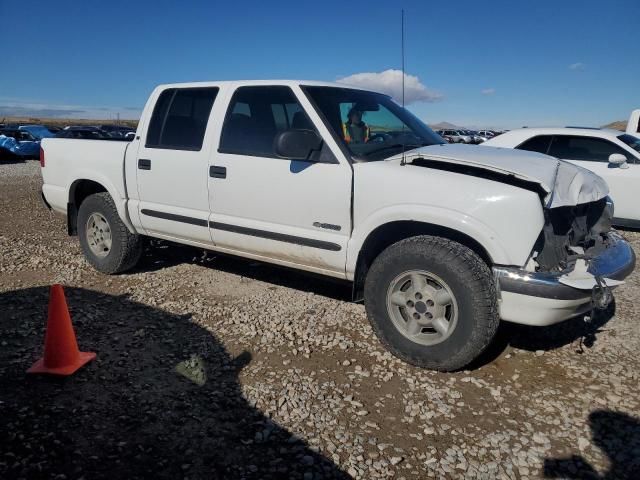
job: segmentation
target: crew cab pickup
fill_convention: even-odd
[[[42,198],[49,207],[66,216],[69,234],[78,235],[85,258],[98,270],[110,275],[132,269],[140,257],[144,238],[155,237],[352,281],[355,301],[364,300],[367,315],[380,341],[396,356],[418,366],[446,371],[462,368],[479,355],[493,339],[500,319],[530,325],[549,325],[609,304],[612,290],[635,266],[634,250],[610,227],[613,209],[604,180],[583,168],[534,152],[446,144],[440,136],[384,94],[336,84],[305,81],[231,81],[164,85],[155,88],[143,111],[134,139],[130,142],[46,138],[41,145]]]

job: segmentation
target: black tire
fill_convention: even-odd
[[[106,274],[114,274],[123,272],[132,268],[136,265],[142,254],[142,237],[136,234],[132,234],[121,220],[111,196],[105,192],[89,195],[81,204],[78,212],[77,223],[77,230],[81,247],[86,260],[97,270]],[[107,221],[111,229],[112,244],[109,252],[103,257],[96,255],[89,246],[89,241],[86,227],[89,217],[95,213],[102,215]]]
[[[415,366],[442,371],[456,371],[468,365],[484,351],[494,338],[499,322],[496,288],[491,270],[475,252],[458,243],[444,238],[424,235],[408,238],[392,245],[383,251],[374,261],[366,276],[364,294],[366,312],[374,331],[383,345],[395,356]],[[423,270],[434,274],[448,284],[455,298],[457,306],[457,321],[449,336],[435,345],[424,345],[413,341],[402,333],[394,324],[387,308],[387,296],[390,286],[399,275],[411,270]]]

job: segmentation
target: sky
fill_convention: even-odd
[[[631,110],[640,106],[640,0],[578,1],[428,1],[326,0],[313,2],[295,1],[107,1],[29,0],[29,8],[17,7],[15,0],[0,0],[0,29],[3,47],[0,59],[0,115],[47,116],[86,118],[137,118],[149,94],[156,84],[185,81],[289,78],[348,82],[386,91],[397,98],[401,79],[401,9],[405,10],[405,94],[408,108],[429,124],[445,121],[458,125],[503,128],[561,125],[599,126],[617,120],[626,120]]]

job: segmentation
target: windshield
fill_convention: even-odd
[[[32,126],[24,126],[20,127],[20,129],[28,132],[34,136],[38,140],[45,138],[50,138],[55,135],[46,128],[46,127],[38,125],[34,125]]]
[[[620,140],[633,149],[638,152],[640,152],[640,138],[638,138],[632,135],[626,134],[624,134],[617,137]]]
[[[382,160],[402,152],[423,146],[446,143],[442,138],[407,110],[402,108],[385,95],[377,93],[345,88],[308,86],[303,88],[320,114],[338,139],[347,147],[354,158],[359,161],[371,161]]]

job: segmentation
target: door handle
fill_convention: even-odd
[[[151,170],[151,160],[149,159],[139,159],[138,162],[138,168],[142,170]]]
[[[226,167],[220,166],[210,166],[209,172],[209,176],[215,178],[226,178]]]

